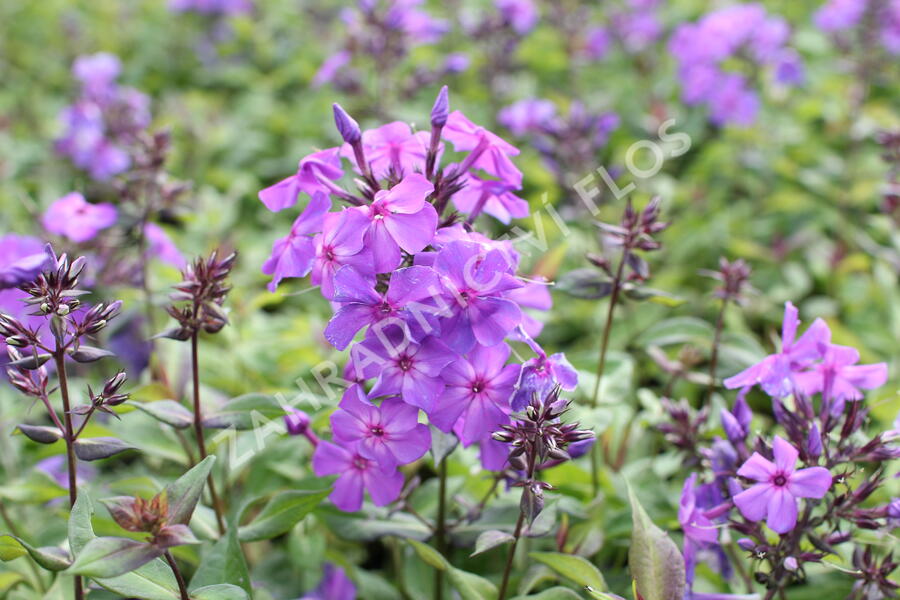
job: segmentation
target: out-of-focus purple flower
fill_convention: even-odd
[[[337,508],[346,512],[357,512],[362,506],[364,491],[368,492],[376,506],[388,505],[398,497],[404,482],[403,475],[397,471],[395,466],[385,466],[362,456],[357,445],[340,446],[329,442],[321,441],[317,446],[312,458],[313,470],[317,476],[339,475],[332,492],[329,497]]]
[[[800,85],[805,81],[806,77],[805,69],[802,60],[796,51],[790,49],[781,52],[775,62],[775,80],[782,85],[794,86]]]
[[[42,215],[42,224],[48,232],[63,236],[76,243],[85,242],[94,238],[100,231],[113,225],[117,219],[117,210],[112,204],[106,203],[91,204],[87,202],[82,194],[77,192],[72,192],[53,202]]]
[[[548,99],[525,99],[503,108],[498,114],[498,122],[509,130],[516,136],[521,137],[528,133],[540,131],[553,121],[557,112],[554,103]]]
[[[378,378],[369,394],[373,397],[399,394],[404,402],[423,409],[427,412],[433,410],[434,403],[445,387],[439,376],[446,366],[457,359],[457,355],[435,336],[430,336],[417,343],[412,341],[402,326],[391,324],[386,327],[370,329],[364,340],[351,348],[351,356],[356,370],[366,379]]]
[[[32,281],[45,267],[49,265],[52,259],[43,242],[35,238],[10,234],[0,236],[0,295],[7,290],[13,290],[13,295],[19,296],[23,295],[13,289],[22,284]]]
[[[346,50],[340,50],[327,58],[322,64],[314,76],[312,82],[312,88],[318,88],[327,83],[334,81],[338,73],[349,64],[352,58],[352,54]]]
[[[429,44],[438,41],[449,29],[449,23],[435,18],[419,8],[425,0],[392,0],[386,14],[384,22],[391,28],[406,34],[413,45]]]
[[[782,332],[782,347],[780,352],[769,356],[759,363],[724,381],[724,385],[730,389],[759,385],[772,397],[783,398],[793,393],[796,385],[795,381],[796,375],[804,370],[815,360],[821,357],[821,349],[830,342],[830,331],[826,323],[820,319],[816,319],[806,332],[797,340],[796,334],[800,323],[796,307],[792,303],[786,302]]]
[[[300,600],[355,600],[357,596],[356,586],[346,575],[343,569],[330,563],[325,563],[323,570],[323,575],[322,579],[316,588],[311,592],[303,596]]]
[[[35,465],[36,469],[48,475],[61,487],[67,490],[69,486],[65,454],[51,456],[42,460]],[[76,479],[79,485],[89,482],[95,478],[97,474],[97,469],[93,466],[82,461],[78,461],[76,469]]]
[[[663,26],[655,12],[655,8],[651,10],[640,10],[614,15],[613,20],[613,29],[620,38],[625,49],[630,52],[640,52],[656,41],[662,34]]]
[[[174,267],[180,269],[184,267],[186,263],[185,258],[175,244],[162,227],[152,222],[146,222],[144,229],[144,235],[148,244],[148,255]]]
[[[601,60],[605,58],[611,48],[613,40],[609,31],[606,27],[596,26],[587,31],[584,51],[588,58],[595,60]]]
[[[860,22],[868,4],[868,0],[830,0],[817,10],[813,18],[814,24],[824,31],[830,32],[844,30],[855,26]]]
[[[504,343],[491,347],[476,345],[466,359],[457,360],[449,364],[440,375],[447,386],[429,414],[430,422],[446,433],[454,429],[465,446],[483,440],[508,421],[510,410],[510,400],[521,366],[514,364],[506,364],[510,354],[510,347]]]
[[[444,64],[444,69],[446,73],[451,74],[461,73],[467,70],[471,64],[471,60],[468,55],[458,52],[449,54],[445,57]]]
[[[313,153],[299,161],[297,173],[259,192],[259,198],[270,211],[277,212],[295,205],[300,191],[312,196],[318,193],[328,194],[330,190],[320,179],[335,180],[340,179],[343,175],[338,147]]]
[[[114,55],[103,52],[90,55],[80,56],[73,62],[72,73],[81,83],[84,91],[88,96],[96,98],[103,98],[113,87],[121,71],[121,61]]]
[[[832,399],[840,401],[847,400],[859,400],[863,398],[862,390],[875,389],[885,384],[888,375],[886,362],[867,365],[856,365],[860,357],[858,351],[851,347],[830,344],[826,344],[822,352],[822,361],[811,366],[809,370],[795,374],[794,379],[797,388],[807,395],[825,392]]]
[[[750,431],[750,426],[752,419],[752,412],[745,399],[745,392],[739,393],[732,411],[723,408],[721,412],[721,420],[727,436],[732,443],[736,445],[746,439]]]
[[[537,23],[539,18],[539,14],[537,8],[532,0],[495,0],[495,4],[505,22],[518,34],[523,35],[531,31]]]
[[[361,455],[385,467],[408,464],[421,458],[431,446],[431,433],[426,425],[418,423],[418,409],[396,397],[390,397],[382,401],[380,406],[373,405],[359,386],[351,386],[344,395],[338,409],[331,416],[332,431],[336,440],[344,445],[355,446]]]
[[[487,213],[493,216],[506,225],[514,218],[526,218],[529,214],[529,205],[526,201],[512,193],[515,188],[501,181],[483,178],[467,172],[463,179],[466,183],[465,187],[453,196],[453,203],[461,213],[470,214],[474,211]]]
[[[734,501],[744,517],[752,521],[759,521],[766,517],[768,527],[781,535],[793,529],[797,521],[799,498],[822,498],[831,486],[832,477],[828,470],[822,467],[812,467],[796,471],[798,452],[791,444],[780,437],[776,436],[773,443],[774,463],[766,459],[758,453],[754,453],[738,470],[738,475],[758,482],[750,488],[736,495]]]
[[[206,15],[227,15],[231,16],[249,13],[253,11],[253,3],[249,0],[169,0],[168,6],[171,11],[176,12],[193,12]]]
[[[710,120],[717,125],[735,124],[741,126],[749,126],[755,121],[759,108],[759,100],[756,92],[748,88],[747,83],[743,76],[736,74],[726,74],[716,83],[715,88],[708,98],[708,102],[710,109]]]

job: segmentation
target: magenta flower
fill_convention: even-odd
[[[679,507],[678,518],[686,539],[698,545],[713,544],[718,543],[718,532],[714,524],[697,506],[696,485],[697,473],[690,476],[684,483]]]
[[[497,117],[498,122],[511,131],[513,135],[521,137],[529,133],[541,132],[551,124],[557,117],[557,110],[555,105],[551,100],[532,98],[518,101],[500,110]]]
[[[356,209],[345,209],[340,212],[327,214],[324,220],[322,233],[316,237],[316,257],[313,264],[311,280],[314,285],[321,285],[322,295],[330,300],[334,293],[333,282],[334,274],[341,266],[349,264],[356,267],[361,273],[371,273],[372,258],[371,253],[365,249],[363,240],[369,221],[364,213]]]
[[[436,229],[438,216],[434,207],[425,199],[435,188],[424,176],[418,173],[411,173],[391,189],[377,192],[373,202],[365,208],[370,222],[366,238],[366,246],[372,251],[376,273],[390,272],[401,263],[401,249],[409,253],[416,253],[422,250],[431,242]]]
[[[117,219],[117,212],[115,207],[108,203],[89,204],[81,194],[75,191],[60,198],[50,205],[42,217],[42,223],[47,231],[63,236],[77,243],[85,242],[95,237],[100,231],[113,225]]]
[[[329,194],[330,188],[320,181],[325,180],[336,180],[344,176],[338,148],[332,148],[314,153],[300,160],[297,173],[274,185],[260,191],[258,195],[263,204],[272,212],[276,212],[292,206],[296,203],[299,193],[304,192],[313,197],[317,193]]]
[[[447,386],[429,414],[430,422],[443,431],[448,432],[455,429],[465,446],[485,439],[507,422],[510,411],[510,400],[521,366],[514,364],[506,364],[510,354],[510,347],[504,343],[491,347],[476,345],[468,354],[467,358],[454,361],[445,368],[441,376]]]
[[[346,575],[343,569],[330,563],[325,563],[323,569],[323,575],[322,579],[316,588],[311,592],[303,596],[300,600],[355,600],[357,596],[357,591],[355,585]]]
[[[499,343],[521,322],[522,312],[517,304],[503,296],[505,292],[522,287],[522,283],[510,274],[510,265],[500,250],[485,250],[475,242],[453,241],[444,245],[435,258],[434,267],[444,278],[445,284],[452,298],[452,315],[442,321],[442,340],[462,354],[469,351],[476,343],[486,346],[493,346]]]
[[[530,0],[495,0],[495,4],[505,23],[509,25],[514,31],[520,35],[526,34],[534,28],[539,19],[539,13],[534,3]]]
[[[52,259],[46,248],[44,243],[36,238],[21,236],[14,234],[0,235],[0,293],[6,290],[10,290],[31,281],[46,267],[51,263]],[[13,295],[22,296],[21,292],[14,290]],[[23,303],[22,308],[26,308]]]
[[[385,178],[392,171],[400,177],[424,170],[427,153],[430,142],[430,133],[425,131],[413,133],[407,123],[396,121],[362,133],[362,139],[365,155],[376,178]],[[345,144],[341,150],[343,157],[354,160],[354,152],[350,144]]]
[[[311,271],[316,255],[316,246],[310,234],[316,233],[322,230],[325,217],[331,205],[330,197],[320,192],[315,192],[306,208],[296,219],[288,236],[278,239],[273,245],[272,253],[262,266],[262,272],[274,277],[268,285],[269,291],[274,292],[282,279],[293,277],[304,277]]]
[[[117,56],[107,53],[102,52],[91,55],[78,56],[73,64],[72,73],[81,83],[86,95],[96,98],[103,98],[115,87],[115,83],[121,71],[121,62]]]
[[[329,57],[322,63],[312,80],[311,84],[313,88],[318,88],[327,83],[334,81],[341,70],[351,62],[352,54],[346,50],[340,50]]]
[[[479,213],[484,212],[493,216],[503,223],[508,224],[512,218],[523,218],[529,215],[529,203],[511,192],[517,188],[501,181],[481,178],[471,173],[466,173],[462,180],[467,184],[453,196],[453,203],[459,211],[465,214]]]
[[[398,497],[404,482],[403,475],[393,467],[386,467],[361,455],[358,446],[350,445],[345,447],[322,441],[317,446],[312,459],[313,470],[317,476],[339,475],[329,497],[338,509],[347,512],[357,512],[362,506],[364,491],[368,492],[376,506],[388,505]]]
[[[429,267],[413,266],[392,272],[385,294],[377,292],[374,281],[363,276],[351,266],[344,266],[334,276],[334,302],[343,304],[329,322],[324,333],[325,337],[335,348],[342,350],[346,348],[358,331],[367,326],[383,322],[387,319],[402,319],[417,333],[424,329],[423,334],[434,330],[438,326],[432,314],[438,310],[420,302],[439,294],[442,289],[437,274]],[[409,303],[417,303],[412,310],[404,310]]]
[[[522,183],[522,174],[509,158],[519,154],[519,150],[493,133],[473,123],[458,110],[451,112],[441,135],[453,144],[457,152],[470,152],[459,168],[465,171],[472,167],[481,169],[518,189]]]
[[[375,327],[370,329],[364,341],[352,346],[351,355],[356,372],[365,379],[378,378],[370,392],[371,397],[399,394],[405,402],[429,412],[433,409],[434,402],[444,389],[440,374],[446,366],[457,358],[454,352],[436,337],[430,336],[418,343],[412,341],[407,331],[394,323],[384,327]]]
[[[759,363],[724,381],[724,385],[730,389],[748,387],[759,384],[770,397],[783,398],[793,393],[796,387],[795,379],[797,374],[801,372],[815,360],[821,357],[821,346],[830,342],[830,331],[826,323],[820,319],[816,319],[806,332],[797,340],[796,336],[799,325],[798,311],[792,303],[786,302],[782,332],[782,348],[780,352],[769,356]]]
[[[418,423],[418,409],[404,402],[399,397],[391,397],[383,400],[380,406],[374,406],[366,397],[361,387],[352,385],[345,393],[337,411],[332,414],[331,422],[335,440],[344,445],[356,447],[360,455],[385,467],[402,465],[416,461],[427,452],[431,444],[431,435],[428,426]]]
[[[773,443],[774,463],[766,459],[758,453],[754,453],[738,470],[737,475],[759,482],[750,488],[736,495],[733,500],[745,518],[752,521],[759,521],[765,518],[769,527],[780,535],[790,531],[796,526],[798,511],[798,498],[822,498],[831,486],[832,478],[828,470],[822,467],[813,467],[799,470],[795,470],[798,452],[792,445],[780,437],[776,436]]]
[[[830,399],[839,401],[850,400],[859,400],[863,398],[862,389],[875,389],[885,384],[888,375],[886,362],[867,365],[856,365],[860,358],[858,351],[852,347],[828,344],[824,348],[822,362],[812,365],[811,369],[795,375],[795,384],[806,396],[822,392]]]

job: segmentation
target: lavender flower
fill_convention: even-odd
[[[45,212],[42,218],[43,227],[49,232],[61,235],[76,243],[86,242],[94,238],[100,231],[113,225],[117,219],[117,212],[115,207],[108,203],[88,204],[82,194],[76,192],[72,192],[55,201]]]
[[[324,566],[322,579],[316,588],[311,592],[303,596],[300,600],[355,600],[357,596],[357,590],[354,584],[346,575],[343,569],[327,562]]]

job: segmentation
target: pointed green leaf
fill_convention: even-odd
[[[60,571],[66,569],[71,564],[67,554],[61,548],[49,547],[36,548],[15,536],[3,534],[0,538],[0,560],[7,561],[22,556],[27,553],[40,566],[51,571]]]
[[[52,444],[59,440],[63,434],[61,430],[54,426],[40,426],[24,424],[20,424],[16,426],[20,432],[33,441],[43,444]]]
[[[474,552],[469,556],[474,556],[488,551],[496,547],[512,542],[515,538],[509,533],[497,530],[489,530],[480,534],[476,541]]]
[[[219,408],[206,416],[203,420],[203,426],[207,428],[218,428],[225,429],[233,427],[238,430],[248,430],[252,429],[261,422],[282,418],[286,412],[274,396],[257,393],[252,393],[237,397],[228,401]]]
[[[490,581],[480,576],[450,566],[448,573],[448,579],[450,583],[456,590],[459,594],[462,600],[496,600],[498,596],[498,591],[496,586]]]
[[[249,572],[233,525],[227,530],[225,535],[216,542],[214,546],[203,554],[200,565],[189,584],[192,591],[207,586],[226,583],[238,586],[247,592],[251,594]]]
[[[684,559],[677,546],[665,532],[653,524],[629,486],[628,492],[632,510],[633,525],[631,543],[629,551],[629,566],[638,591],[645,600],[683,600],[686,589],[686,575]]]
[[[225,584],[218,584],[197,589],[190,594],[191,600],[247,600],[249,597],[248,593],[241,588],[233,585]]]
[[[270,539],[287,532],[297,523],[318,506],[330,493],[330,489],[316,491],[296,490],[281,492],[272,497],[262,510],[250,523],[239,528],[238,536],[241,542],[246,542]]]
[[[11,571],[6,571],[4,572],[0,572],[0,596],[2,596],[19,584],[24,582],[24,578],[21,574]]]
[[[525,596],[517,596],[511,600],[581,600],[583,597],[571,589],[563,587],[554,587],[543,591],[535,595]]]
[[[215,456],[208,456],[165,489],[169,508],[169,524],[188,524],[201,495],[215,460]]]
[[[600,571],[586,559],[580,556],[550,552],[533,552],[528,555],[535,560],[548,566],[556,572],[583,587],[589,586],[594,589],[599,590],[607,589],[604,579]]]
[[[432,567],[441,571],[447,570],[450,566],[449,562],[442,556],[442,554],[432,547],[416,540],[407,540],[413,547],[418,555],[424,562]]]
[[[152,560],[162,555],[162,551],[148,543],[125,538],[111,537],[99,537],[92,540],[86,544],[78,554],[74,562],[68,570],[69,574],[76,574],[96,578],[112,578],[132,572]]]
[[[134,446],[116,438],[110,437],[102,437],[98,438],[82,438],[75,441],[74,446],[75,454],[80,460],[87,461],[92,461],[107,458],[128,450],[134,449]]]
[[[193,422],[193,414],[185,407],[181,404],[173,400],[161,400],[150,402],[142,402],[130,401],[126,403],[149,415],[159,421],[179,429],[184,429],[190,427]]]

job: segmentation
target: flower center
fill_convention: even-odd
[[[352,464],[355,469],[360,470],[366,470],[368,467],[369,461],[362,457],[357,455],[353,460]]]
[[[786,477],[783,474],[779,473],[775,476],[773,482],[775,486],[782,487],[786,485],[787,481]]]
[[[323,253],[326,261],[330,262],[335,260],[335,254],[333,248],[330,246],[324,246],[323,249]]]
[[[388,315],[392,312],[392,308],[391,305],[386,302],[384,302],[380,305],[379,309],[382,315]]]
[[[483,391],[486,386],[484,380],[478,379],[473,383],[471,388],[473,393],[477,394]]]
[[[370,434],[376,437],[381,437],[384,435],[384,431],[382,427],[380,426],[370,426]]]
[[[413,361],[409,356],[404,356],[399,359],[397,364],[401,371],[409,371],[412,367]]]

